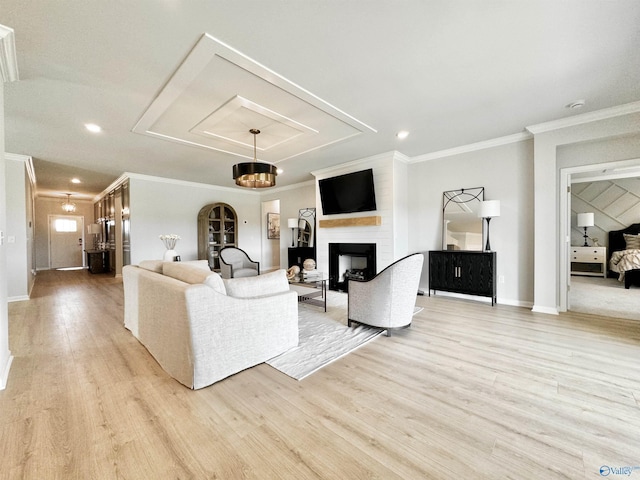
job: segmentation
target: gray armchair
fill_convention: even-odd
[[[234,247],[225,247],[219,251],[220,269],[222,278],[235,278],[256,276],[260,274],[259,262],[251,260],[244,250]]]
[[[424,254],[416,253],[403,258],[390,265],[371,279],[366,281],[348,280],[348,326],[353,322],[384,329],[390,337],[390,329],[408,327],[412,320],[424,258]]]

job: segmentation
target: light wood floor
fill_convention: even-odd
[[[526,309],[441,297],[417,297],[423,309],[410,328],[389,338],[382,336],[299,383],[263,364],[199,391],[190,391],[167,376],[148,353],[123,327],[122,282],[109,277],[81,272],[39,272],[32,300],[10,304],[10,347],[15,357],[6,389],[0,393],[0,479],[167,479],[171,478],[402,479],[511,479],[600,478],[600,466],[640,466],[640,322],[575,314],[556,316],[534,314]],[[640,469],[627,478],[640,478]]]

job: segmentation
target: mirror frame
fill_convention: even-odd
[[[471,188],[464,188],[455,190],[443,191],[443,206],[442,210],[443,214],[442,221],[442,250],[449,250],[447,241],[448,235],[447,236],[448,229],[447,227],[449,222],[446,218],[447,210],[447,206],[456,205],[461,206],[469,202],[478,202],[478,207],[484,200],[484,187],[475,187]],[[466,248],[460,250],[483,251],[484,227],[484,219],[477,217],[477,221],[479,222],[481,235],[479,248]]]
[[[309,240],[309,245],[300,245],[300,227],[298,230],[298,237],[296,241],[296,246],[303,246],[313,248],[315,247],[315,232],[316,208],[305,208],[299,210],[298,220],[298,224],[299,228],[303,221],[310,227]]]

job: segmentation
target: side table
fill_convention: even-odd
[[[109,250],[85,250],[87,257],[87,264],[89,272],[94,274],[99,273],[109,272]]]
[[[323,307],[326,313],[327,287],[327,283],[328,279],[322,274],[318,274],[311,276],[306,276],[302,274],[289,281],[291,289],[298,293],[298,302]]]

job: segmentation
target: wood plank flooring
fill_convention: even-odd
[[[640,466],[640,322],[579,314],[553,316],[534,314],[527,309],[442,297],[418,297],[417,303],[425,309],[414,317],[413,326],[390,337],[383,336],[302,381],[296,381],[263,364],[199,391],[190,391],[167,376],[139,342],[123,326],[122,281],[84,271],[39,272],[31,301],[10,303],[10,348],[15,357],[6,390],[0,392],[0,479],[362,479],[569,479],[602,478],[600,466]],[[640,479],[640,468],[627,477]]]

